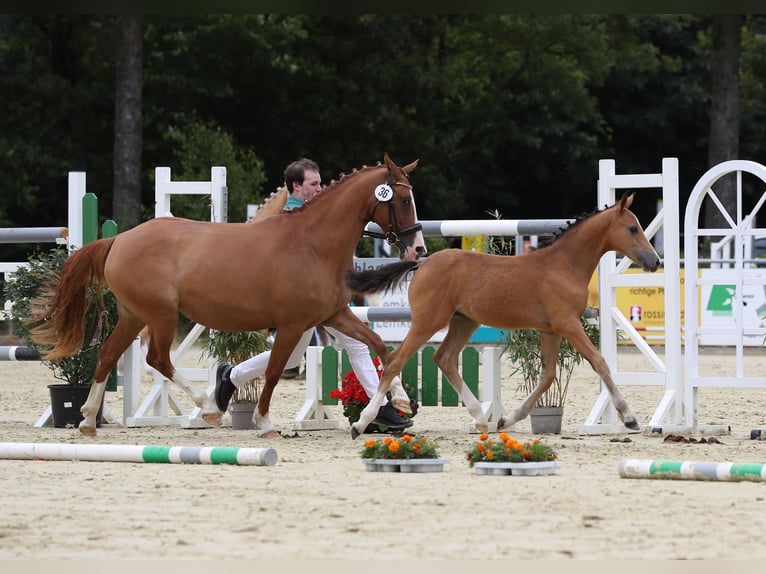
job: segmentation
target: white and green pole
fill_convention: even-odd
[[[86,444],[52,443],[0,443],[0,459],[37,460],[69,460],[111,462],[199,464],[218,464],[272,466],[277,462],[277,452],[272,448],[203,447],[196,446],[132,445]]]
[[[715,481],[743,481],[766,482],[766,464],[754,463],[709,462],[689,461],[667,461],[632,459],[625,459],[619,462],[619,473],[622,478],[675,479],[682,480]]]

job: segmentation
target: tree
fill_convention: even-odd
[[[740,69],[742,28],[745,16],[726,14],[714,16],[711,30],[712,56],[711,78],[712,82],[712,97],[710,115],[710,131],[708,147],[708,162],[710,167],[727,160],[738,159],[739,152],[740,104]],[[736,181],[730,176],[719,181],[715,189],[716,195],[730,214],[736,213]],[[724,228],[728,226],[720,210],[708,203],[704,217],[706,228]]]
[[[115,69],[115,99],[113,217],[123,230],[134,226],[141,222],[141,166],[142,140],[142,21],[141,15],[119,15],[116,21],[117,39]]]

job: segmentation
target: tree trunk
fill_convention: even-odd
[[[141,15],[118,15],[116,23],[117,40],[116,51],[115,120],[114,152],[113,217],[122,231],[141,223],[141,165],[142,143],[142,25]]]
[[[741,31],[744,21],[744,15],[714,15],[712,27],[712,94],[708,159],[709,168],[726,160],[738,159],[739,151],[740,109],[740,77]],[[715,193],[731,216],[736,215],[736,182],[733,177],[725,177],[714,186]],[[705,228],[721,228],[728,227],[722,213],[709,201],[705,207]]]

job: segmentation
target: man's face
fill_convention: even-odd
[[[315,194],[321,190],[321,176],[317,171],[309,170],[304,171],[304,180],[302,184],[294,183],[293,195],[300,200],[305,201],[311,198]]]

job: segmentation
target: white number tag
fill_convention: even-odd
[[[380,201],[386,202],[391,200],[393,195],[392,188],[386,184],[382,184],[377,186],[374,192],[375,197]]]

